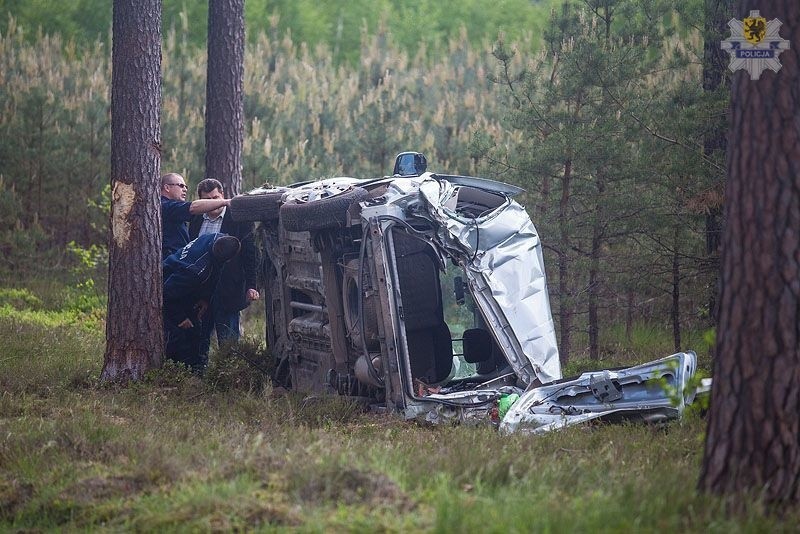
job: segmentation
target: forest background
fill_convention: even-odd
[[[520,185],[528,191],[521,196],[542,237],[564,364],[573,355],[598,359],[631,351],[635,331],[649,331],[677,350],[689,344],[702,353],[710,347],[722,183],[727,86],[705,87],[705,5],[701,0],[585,2],[506,0],[495,1],[361,0],[346,3],[279,0],[248,0],[246,6],[244,190],[266,183],[284,184],[339,175],[366,177],[388,174],[395,154],[408,149],[426,153],[431,170],[488,177]],[[31,279],[71,277],[72,305],[80,314],[104,308],[110,145],[110,2],[82,0],[54,6],[46,1],[0,0],[0,11],[6,18],[0,37],[0,272],[5,286],[22,287]],[[183,172],[191,186],[203,178],[206,4],[163,0],[162,171]]]
[[[0,525],[18,529],[252,530],[299,527],[314,531],[342,530],[645,531],[795,531],[797,511],[776,518],[754,494],[741,508],[695,489],[706,423],[694,410],[667,426],[609,425],[571,429],[545,436],[499,436],[492,428],[428,428],[382,414],[363,414],[351,403],[278,391],[244,359],[270,360],[262,339],[264,312],[250,306],[247,338],[233,348],[214,350],[208,372],[201,379],[170,363],[128,386],[99,382],[105,316],[110,158],[110,1],[77,0],[57,6],[42,0],[0,2],[0,280]],[[244,189],[342,175],[369,177],[387,174],[397,151],[425,151],[432,170],[484,176],[521,185],[527,192],[520,195],[542,237],[565,374],[651,360],[677,349],[697,349],[705,373],[710,367],[729,95],[726,58],[719,48],[732,9],[730,0],[439,1],[389,0],[338,2],[247,0],[246,12]],[[206,3],[163,0],[162,170],[183,172],[192,187],[203,177]]]

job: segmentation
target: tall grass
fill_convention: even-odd
[[[694,415],[664,427],[625,425],[574,428],[536,438],[522,435],[500,436],[492,428],[419,426],[394,416],[365,413],[342,399],[310,401],[296,394],[279,394],[270,388],[219,388],[175,367],[157,371],[145,381],[122,388],[97,384],[103,349],[100,331],[65,325],[55,327],[0,316],[0,339],[3,347],[0,365],[0,530],[176,530],[429,531],[548,532],[695,531],[730,532],[791,531],[800,519],[796,513],[777,520],[757,505],[730,513],[721,501],[695,492],[706,421]]]

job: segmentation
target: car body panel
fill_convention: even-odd
[[[538,387],[523,393],[511,407],[500,424],[501,433],[522,432],[538,434],[576,424],[600,419],[615,420],[633,419],[655,422],[679,417],[687,405],[693,403],[696,392],[690,382],[696,371],[697,359],[693,351],[674,354],[666,358],[619,370],[606,370],[584,373],[576,378]]]

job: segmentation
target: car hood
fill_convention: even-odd
[[[565,380],[531,389],[522,394],[505,415],[498,429],[505,434],[516,432],[538,434],[593,420],[638,420],[650,422],[659,422],[679,417],[687,406],[692,404],[697,394],[708,394],[710,383],[699,386],[691,383],[697,368],[697,358],[694,352],[688,351],[674,354],[668,357],[623,369],[588,372],[576,378]]]

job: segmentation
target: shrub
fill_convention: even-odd
[[[206,374],[206,381],[214,390],[223,391],[235,389],[253,392],[261,392],[272,378],[275,370],[275,358],[263,343],[254,338],[245,338],[233,343],[223,343],[218,350],[212,354]]]

